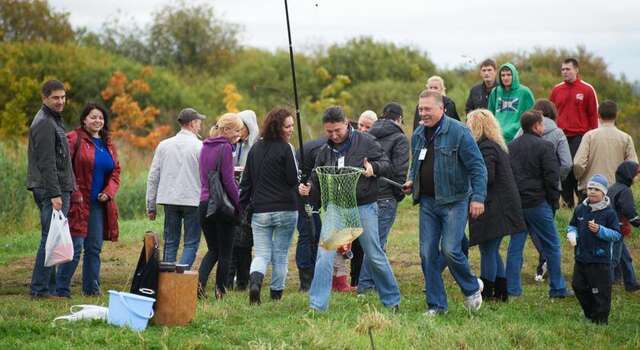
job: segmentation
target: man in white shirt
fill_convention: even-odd
[[[174,136],[161,142],[156,149],[148,176],[146,197],[147,201],[147,212],[150,220],[155,220],[157,211],[157,204],[164,204],[164,238],[163,261],[177,262],[177,252],[180,244],[181,228],[184,222],[184,249],[179,264],[187,264],[190,269],[195,259],[200,240],[200,228],[198,208],[200,196],[199,157],[202,146],[198,133],[201,129],[202,121],[205,117],[192,108],[185,108],[179,114],[177,120],[182,129]]]

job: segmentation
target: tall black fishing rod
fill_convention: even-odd
[[[304,164],[304,153],[302,133],[301,123],[299,102],[298,97],[294,58],[292,42],[290,26],[289,14],[288,9],[288,4],[287,0],[284,0],[287,28],[289,49],[290,61],[292,77],[295,106],[296,117],[298,136],[299,145],[300,153],[300,164]],[[303,177],[309,177],[311,174],[303,174]]]

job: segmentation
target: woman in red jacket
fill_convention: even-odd
[[[67,134],[76,183],[76,188],[71,197],[71,203],[68,217],[71,234],[74,246],[74,257],[71,262],[61,265],[56,276],[56,287],[58,296],[70,298],[70,282],[78,264],[81,252],[84,247],[82,290],[84,295],[100,295],[100,254],[104,240],[118,241],[118,213],[114,198],[118,190],[121,171],[115,148],[108,131],[108,115],[103,107],[93,103],[88,103],[80,115],[80,127]]]

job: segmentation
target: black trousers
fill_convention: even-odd
[[[612,285],[609,264],[593,263],[583,263],[575,261],[572,284],[575,294],[584,312],[585,317],[595,323],[602,324],[607,324],[611,306],[611,299]]]
[[[568,175],[566,179],[562,183],[562,188],[561,195],[564,201],[569,208],[574,208],[576,204],[574,197],[574,192],[579,198],[580,196],[577,190],[577,181],[574,175],[573,170],[571,170]],[[577,151],[580,145],[583,135],[576,135],[578,136],[567,137],[567,139],[572,159],[574,158]]]
[[[227,277],[226,288],[231,289],[234,287],[234,278],[236,283],[235,287],[238,289],[243,290],[247,288],[250,274],[250,268],[252,257],[252,247],[235,246],[234,244],[232,251],[232,262]]]
[[[200,216],[202,228],[206,241],[208,249],[200,264],[199,271],[199,281],[203,289],[205,288],[211,271],[217,262],[216,279],[216,289],[220,290],[222,293],[226,293],[225,282],[231,262],[233,239],[233,230],[234,224],[230,219],[217,213],[207,218],[206,216],[207,206],[207,202],[201,202],[200,207]]]
[[[350,284],[353,288],[358,285],[359,277],[363,261],[364,256],[364,252],[359,242],[359,239],[356,239],[352,244],[351,249],[353,254],[353,258],[351,260],[351,269],[350,273],[351,279]]]

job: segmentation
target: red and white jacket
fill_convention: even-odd
[[[556,105],[558,112],[556,123],[563,131],[567,137],[582,135],[588,131],[598,127],[598,101],[596,93],[593,86],[583,81],[578,77],[573,83],[563,82],[556,85],[552,90],[549,99]]]

